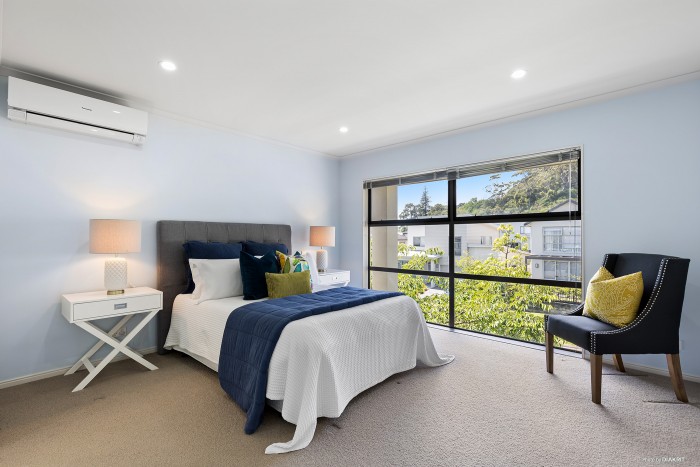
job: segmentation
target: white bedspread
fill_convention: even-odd
[[[422,313],[415,301],[404,295],[352,308],[310,317],[290,323],[284,329],[271,358],[266,396],[282,414],[283,418],[297,426],[293,439],[285,443],[275,443],[267,447],[266,453],[282,453],[304,448],[312,441],[318,417],[338,417],[356,395],[396,373],[414,368],[418,363],[428,366],[438,366],[451,362],[454,357],[439,355],[434,346]],[[197,305],[186,295],[180,295],[175,300],[170,331],[165,346],[187,353],[213,369],[218,369],[218,359],[226,319],[233,309],[250,302],[238,297],[209,301]]]

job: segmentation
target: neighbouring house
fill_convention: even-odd
[[[454,248],[456,261],[465,256],[469,256],[482,261],[495,253],[492,249],[493,241],[499,236],[498,224],[485,223],[483,224],[463,224],[455,226],[455,244]],[[407,227],[407,243],[411,249],[408,256],[400,257],[398,262],[405,264],[415,252],[422,252],[429,248],[438,248],[443,251],[437,264],[431,266],[430,270],[441,271],[447,271],[449,267],[449,238],[447,225],[412,225]]]
[[[515,232],[527,237],[528,251],[521,252],[525,258],[525,263],[533,278],[567,281],[581,281],[581,228],[580,221],[537,221],[539,222],[512,223]],[[448,225],[409,225],[405,234],[399,234],[398,243],[409,245],[409,251],[404,255],[398,255],[398,266],[402,267],[415,255],[432,248],[439,248],[444,253],[441,255],[433,253],[429,257],[438,261],[431,261],[424,269],[432,271],[447,271],[449,267],[449,248]],[[493,250],[493,243],[500,235],[497,223],[484,223],[480,224],[464,224],[455,226],[455,261],[459,261],[462,257],[469,256],[478,260],[484,260],[491,256],[502,256],[499,252]],[[577,211],[579,205],[573,201],[565,201],[549,211],[558,212]]]
[[[581,262],[582,242],[580,221],[542,221],[526,223],[524,227],[528,228],[530,255],[526,257],[526,262],[533,278],[567,281],[580,281],[582,276]],[[578,207],[577,203],[567,201],[555,207],[549,212],[557,212],[576,211]]]

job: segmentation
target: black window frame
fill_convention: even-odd
[[[448,187],[448,217],[436,217],[413,219],[379,220],[372,220],[372,187],[366,185],[367,195],[367,228],[366,232],[367,246],[366,259],[367,263],[367,286],[371,289],[371,271],[401,274],[414,274],[424,276],[446,277],[449,281],[448,291],[449,297],[449,322],[448,326],[438,323],[430,323],[435,325],[455,329],[463,329],[472,332],[481,333],[470,329],[455,327],[455,309],[454,292],[456,279],[464,279],[549,286],[577,289],[582,289],[582,281],[569,281],[470,274],[455,272],[455,226],[462,224],[502,223],[515,222],[560,221],[581,221],[582,191],[581,148],[571,148],[579,154],[576,159],[577,169],[577,187],[578,197],[576,201],[577,211],[571,211],[526,213],[473,216],[457,216],[457,179],[447,179]],[[372,227],[397,227],[409,225],[448,225],[449,265],[449,271],[428,271],[376,266],[371,265],[370,237]],[[503,338],[517,340],[509,337],[499,336]]]

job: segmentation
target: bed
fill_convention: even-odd
[[[265,453],[282,453],[304,448],[310,443],[315,432],[317,417],[339,417],[352,398],[396,373],[414,368],[416,364],[439,366],[450,362],[453,357],[439,355],[434,347],[421,311],[415,301],[405,296],[398,296],[346,309],[309,317],[290,323],[284,328],[270,360],[266,393],[267,403],[281,413],[284,419],[297,425],[293,440],[268,446]],[[182,244],[191,240],[228,243],[251,241],[263,243],[282,243],[291,250],[291,229],[289,225],[228,223],[185,221],[158,221],[157,228],[158,288],[164,292],[163,309],[158,318],[158,352],[163,353],[173,350],[185,353],[217,372],[219,353],[226,320],[234,309],[252,302],[236,297],[205,301],[198,304],[185,292],[187,265]]]

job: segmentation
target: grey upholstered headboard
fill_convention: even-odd
[[[284,243],[292,252],[291,239],[291,229],[290,225],[273,224],[231,223],[191,221],[172,221],[165,220],[157,222],[157,288],[163,292],[163,310],[158,314],[157,327],[157,343],[158,353],[165,353],[163,346],[165,342],[170,325],[173,302],[176,296],[186,290],[186,273],[188,266],[184,253],[183,244],[187,241],[194,240],[206,242],[213,242],[234,243],[248,241],[253,241],[265,243]]]

